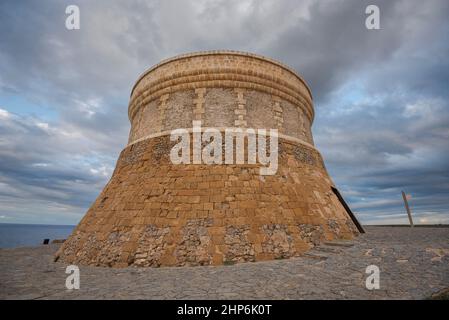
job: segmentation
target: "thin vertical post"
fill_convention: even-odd
[[[410,224],[410,225],[413,229],[414,226],[412,218],[410,209],[409,207],[407,198],[405,193],[403,192],[405,191],[402,191],[402,195],[404,202],[405,206],[408,216]]]

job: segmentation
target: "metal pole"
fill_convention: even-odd
[[[408,203],[406,195],[404,192],[405,191],[402,191],[402,195],[404,202],[405,206],[408,216],[410,224],[410,225],[413,229],[414,226],[412,218],[410,209]]]

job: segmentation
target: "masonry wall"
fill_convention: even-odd
[[[313,149],[284,140],[280,142],[279,170],[274,176],[259,176],[259,165],[172,165],[168,155],[173,144],[167,135],[135,143],[122,151],[112,178],[58,254],[67,262],[92,265],[122,267],[130,265],[141,266],[182,266],[213,265],[287,258],[300,255],[321,242],[337,239],[351,239],[358,231],[330,188],[331,183],[319,154]]]
[[[129,143],[133,142],[180,128],[192,128],[192,120],[201,120],[203,126],[220,128],[227,127],[240,127],[278,129],[280,133],[313,145],[311,127],[314,113],[309,89],[301,78],[288,68],[275,61],[263,59],[255,55],[230,52],[210,52],[204,54],[183,56],[163,62],[151,69],[140,78],[133,90],[129,106],[129,114],[132,127],[130,134]]]

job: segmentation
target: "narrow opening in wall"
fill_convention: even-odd
[[[345,201],[338,190],[338,189],[332,186],[331,187],[331,188],[335,195],[336,195],[340,202],[343,206],[357,228],[360,233],[365,233],[365,232],[362,226],[357,219]]]

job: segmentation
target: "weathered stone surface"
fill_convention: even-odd
[[[146,227],[141,234],[137,243],[137,248],[135,252],[134,257],[127,260],[128,264],[133,264],[136,266],[144,266],[142,267],[152,266],[156,267],[160,266],[160,260],[162,255],[165,251],[167,246],[167,242],[164,237],[169,233],[169,228],[167,227],[160,228],[155,225],[151,224]]]
[[[226,248],[225,262],[240,262],[255,261],[255,253],[254,244],[249,241],[248,236],[250,232],[250,225],[244,225],[242,226],[227,226],[224,241]]]
[[[214,265],[285,258],[297,256],[322,242],[336,239],[352,239],[358,232],[344,208],[331,190],[332,182],[327,173],[321,156],[314,146],[311,134],[313,107],[310,92],[303,80],[288,68],[276,62],[255,55],[232,52],[213,52],[183,56],[164,62],[147,72],[138,82],[133,90],[129,107],[131,128],[128,146],[122,151],[111,179],[71,236],[57,253],[57,258],[66,262],[102,266],[125,267],[129,265],[142,267]],[[260,164],[226,164],[221,165],[189,164],[173,164],[170,160],[170,151],[177,142],[170,140],[170,130],[181,128],[190,129],[193,120],[203,120],[203,127],[215,127],[222,131],[227,127],[248,127],[258,129],[278,129],[280,133],[278,169],[274,176],[260,176]]]
[[[262,252],[269,254],[273,254],[275,259],[287,258],[292,256],[296,254],[296,253],[292,245],[293,239],[288,230],[286,225],[280,224],[271,224],[269,225],[263,225],[262,229],[266,236],[264,242],[262,242]]]
[[[320,243],[324,238],[324,230],[322,226],[321,225],[303,224],[298,225],[298,226],[300,230],[300,234],[301,238],[305,240],[308,243],[310,243],[315,246],[316,245],[320,244]]]

